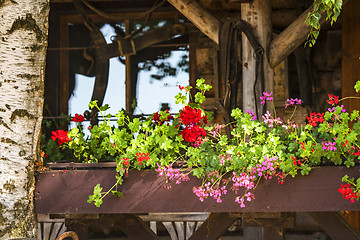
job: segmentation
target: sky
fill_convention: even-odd
[[[175,96],[179,91],[178,85],[185,86],[189,84],[189,74],[185,72],[179,71],[175,77],[166,77],[161,80],[151,80],[150,74],[156,74],[156,69],[152,69],[151,71],[140,71],[138,75],[137,98],[138,106],[135,110],[135,114],[150,114],[159,110],[161,106],[161,103],[169,103],[171,112],[178,112],[182,106],[178,104],[175,104]],[[125,108],[125,66],[116,58],[110,59],[109,81],[104,100],[104,104],[109,104],[110,109],[107,113],[115,114],[120,110]],[[88,110],[88,103],[90,102],[93,90],[95,79],[95,77],[88,77],[77,74],[74,92],[69,101],[69,113],[72,117],[76,113],[83,114],[85,110]],[[186,51],[173,51],[168,60],[174,68],[177,62]],[[101,30],[107,42],[111,43],[110,37],[116,34],[111,27],[106,24]]]

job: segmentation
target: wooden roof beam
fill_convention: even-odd
[[[202,32],[215,42],[217,44],[219,44],[219,35],[221,24],[221,22],[198,2],[197,1],[179,0],[167,0],[171,4],[188,19]]]
[[[313,4],[304,12],[291,24],[284,30],[271,42],[270,49],[270,53],[269,58],[271,67],[276,67],[280,63],[298,47],[306,40],[310,30],[310,26],[306,25],[305,22],[307,16],[309,12],[313,11]],[[327,16],[326,12],[322,12],[321,17],[320,24],[324,24]],[[344,4],[348,1],[344,0],[343,3]]]

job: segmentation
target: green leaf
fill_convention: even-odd
[[[108,104],[106,104],[100,107],[100,111],[105,111],[111,108],[110,107]]]
[[[122,198],[123,197],[123,193],[119,191],[115,191],[113,190],[110,192],[115,196],[121,197]]]
[[[200,92],[199,92],[195,94],[195,102],[201,104],[206,100],[206,97]]]
[[[91,109],[98,106],[97,105],[98,100],[94,100],[90,102],[89,102],[88,106],[90,107],[88,108],[92,108]]]
[[[360,90],[360,81],[358,80],[355,85],[354,88],[356,91],[357,92],[359,92]]]

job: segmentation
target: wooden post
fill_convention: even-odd
[[[236,218],[236,216],[232,216],[231,214],[227,213],[211,213],[209,217],[206,220],[191,236],[188,240],[196,240],[213,239],[217,239],[223,235],[231,225],[235,222]]]
[[[261,88],[268,92],[273,92],[273,70],[269,64],[268,57],[269,51],[268,51],[271,40],[272,34],[271,9],[271,0],[255,0],[249,4],[242,4],[241,11],[242,19],[248,22],[253,28],[256,36],[259,42],[264,49],[264,82],[265,86],[260,87],[262,83],[258,82],[256,89],[257,92],[255,97],[254,88],[257,74],[256,73],[256,61],[254,57],[254,51],[251,46],[245,35],[243,34],[242,50],[243,72],[243,110],[246,111],[249,109],[256,111],[256,102],[260,102],[259,99],[261,92]],[[257,109],[260,110],[257,114],[262,113],[262,109]],[[260,81],[259,76],[258,75],[258,81]]]
[[[358,44],[360,40],[360,15],[358,9],[360,6],[360,1],[354,0],[350,0],[347,5],[344,6],[342,14],[343,18],[342,23],[342,66],[342,97],[353,96],[357,95],[354,89],[354,86],[357,80],[360,80],[360,62],[359,58],[360,54],[360,44]],[[359,110],[360,106],[360,101],[357,99],[348,99],[343,102],[346,109],[350,112],[354,110]]]
[[[219,34],[221,22],[206,9],[202,5],[196,1],[182,0],[167,0],[171,4],[187,18],[202,32],[215,42],[217,45],[219,42]]]
[[[309,212],[309,214],[314,220],[318,222],[320,226],[326,233],[328,235],[334,240],[339,240],[343,239],[352,240],[358,240],[360,239],[360,235],[349,225],[341,215],[340,213],[336,212]]]

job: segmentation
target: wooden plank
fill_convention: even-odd
[[[130,171],[123,184],[117,188],[124,193],[124,197],[120,198],[110,195],[105,198],[102,206],[98,208],[91,204],[86,203],[88,197],[93,191],[93,187],[99,182],[106,190],[115,183],[115,169],[84,170],[51,171],[36,174],[35,205],[37,214],[85,214],[128,213],[195,212],[298,212],[325,211],[357,211],[360,207],[360,202],[353,203],[343,199],[341,194],[337,191],[341,184],[341,178],[346,174],[352,177],[359,176],[360,166],[351,168],[341,167],[324,167],[314,168],[308,176],[298,176],[294,178],[289,177],[285,179],[284,185],[278,184],[277,178],[260,182],[259,186],[253,191],[256,199],[246,204],[246,208],[241,208],[234,200],[237,195],[229,190],[227,194],[223,196],[221,205],[211,198],[201,202],[192,191],[193,186],[201,186],[201,180],[190,175],[191,180],[180,184],[173,182],[168,183],[171,189],[164,189],[165,180],[164,176],[158,177],[154,171]],[[237,194],[241,195],[245,192],[240,190]]]
[[[342,239],[351,240],[359,240],[360,236],[338,212],[309,212],[310,216],[319,223],[320,227],[334,240],[344,240]]]
[[[283,228],[294,228],[294,218],[253,218],[251,219],[243,219],[244,235],[251,239],[268,240],[266,239],[279,240],[284,240],[284,233]]]
[[[175,228],[173,224],[173,222],[162,222],[162,223],[168,232],[172,240],[178,240],[177,235]]]
[[[217,239],[223,235],[231,225],[235,222],[236,218],[232,217],[231,217],[229,213],[212,213],[204,223],[193,233],[189,239],[190,240],[194,240]]]
[[[129,239],[136,240],[142,240],[146,239],[151,240],[157,240],[159,239],[155,233],[150,229],[150,226],[146,225],[139,217],[133,214],[122,214],[117,217],[117,223],[122,232],[126,234],[127,235]]]
[[[342,18],[342,74],[342,96],[354,96],[356,93],[353,87],[358,79],[360,81],[360,62],[359,58],[360,54],[360,44],[358,44],[360,40],[360,15],[358,10],[360,7],[360,1],[355,0],[351,0],[343,7]],[[360,101],[357,99],[349,99],[342,102],[348,111],[352,111],[360,108]]]
[[[249,109],[254,112],[258,110],[261,115],[263,112],[259,103],[259,98],[263,90],[269,92],[273,92],[273,70],[270,66],[268,60],[268,47],[270,44],[272,37],[271,5],[271,0],[256,0],[249,4],[243,4],[241,10],[242,19],[249,23],[253,27],[255,35],[264,50],[263,61],[264,65],[262,70],[264,71],[264,82],[261,82],[261,75],[257,71],[256,60],[254,57],[254,50],[244,34],[242,34],[243,41],[242,42],[242,56],[243,66],[242,70],[243,78],[243,108],[245,112]]]
[[[219,34],[221,23],[220,21],[207,10],[197,1],[175,0],[168,0],[169,3],[173,5],[176,9],[192,22],[197,28],[211,39],[217,44],[219,43]]]

